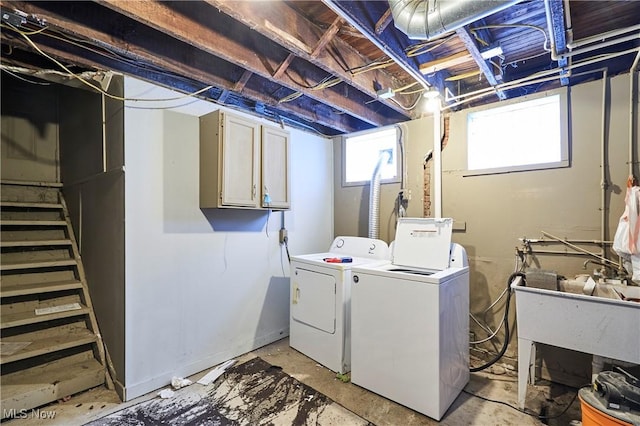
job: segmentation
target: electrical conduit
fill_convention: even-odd
[[[433,122],[434,130],[433,128],[434,146],[433,150],[434,170],[434,203],[433,218],[442,218],[442,178],[441,155],[442,148],[441,143],[441,105],[440,98],[436,98],[437,105],[435,108],[433,116]]]
[[[601,124],[602,128],[601,141],[601,217],[601,241],[603,241],[601,248],[602,250],[602,257],[607,260],[606,244],[604,242],[606,239],[608,225],[607,204],[607,197],[608,183],[607,178],[608,164],[607,145],[608,137],[607,114],[608,88],[608,75],[606,67],[603,71],[602,111]]]
[[[638,106],[637,90],[638,66],[640,62],[640,50],[639,50],[630,69],[630,116],[629,139],[629,176],[639,177],[634,174],[634,159],[636,158],[634,154],[634,146],[637,146],[637,122],[636,118],[638,115],[637,104]],[[639,152],[635,152],[636,156]]]

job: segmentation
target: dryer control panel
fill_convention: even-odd
[[[383,240],[369,238],[348,236],[339,236],[334,239],[329,251],[343,257],[358,257],[385,260],[390,258],[390,253],[388,245]]]

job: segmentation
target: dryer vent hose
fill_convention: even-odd
[[[385,150],[380,152],[378,160],[373,172],[370,183],[369,206],[369,219],[368,238],[379,239],[379,216],[380,194],[380,174],[382,166],[386,163],[391,163],[392,157],[390,150]]]

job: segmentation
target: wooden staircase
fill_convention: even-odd
[[[81,260],[66,206],[59,187],[2,182],[0,197],[0,268],[1,272],[0,289],[1,308],[0,313],[0,325],[1,403],[4,417],[20,410],[28,410],[105,383],[106,377],[104,350],[89,295]]]

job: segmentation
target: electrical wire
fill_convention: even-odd
[[[566,413],[575,401],[579,393],[580,389],[592,386],[590,385],[586,385],[580,386],[571,400],[564,408],[560,413],[552,416],[545,416],[537,414],[533,412],[528,411],[526,408],[522,410],[517,407],[510,404],[506,402],[492,399],[473,393],[464,389],[461,391],[467,394],[483,400],[489,402],[500,404],[511,408],[517,411],[528,415],[536,418],[540,420],[546,420],[555,419],[560,417]]]
[[[73,45],[91,52],[126,64],[131,66],[185,81],[190,84],[199,83],[182,75],[167,71],[157,66],[134,59],[129,58],[112,49],[90,40],[81,39],[46,27],[36,31],[29,32],[23,31],[11,25],[0,24],[2,27],[10,29],[20,35],[37,51],[43,56],[60,66],[65,72],[50,70],[64,76],[75,78],[106,96],[117,100],[139,102],[160,102],[180,100],[195,96],[210,89],[214,88],[214,86],[208,86],[198,91],[181,96],[170,98],[150,99],[128,98],[123,98],[112,95],[103,90],[99,87],[93,85],[71,71],[59,62],[42,51],[28,36],[30,34],[38,34],[56,39]],[[332,137],[307,124],[285,117],[293,126],[310,130],[324,137]],[[165,107],[148,107],[145,109],[165,109]],[[0,67],[5,71],[6,64],[0,64]],[[126,105],[127,108],[137,108],[131,105]],[[210,101],[220,103],[211,98]],[[178,106],[173,106],[169,108],[174,108]],[[97,48],[89,47],[93,46]]]
[[[84,40],[61,33],[53,34],[49,27],[48,31],[35,31],[31,33],[39,33],[43,36],[51,37],[87,50],[99,55],[137,67],[172,77],[181,79],[193,85],[194,81],[177,74],[166,71],[152,64],[143,63],[137,60],[133,60],[129,58],[89,40]],[[208,86],[198,91],[181,96],[172,98],[149,99],[129,98],[122,98],[110,94],[95,85],[91,85],[91,87],[108,97],[119,100],[128,101],[160,102],[180,100],[195,96],[215,86]],[[41,50],[32,42],[35,49],[42,55],[62,67],[65,72],[50,70],[53,72],[58,72],[62,75],[75,78],[86,84],[86,80],[72,72],[67,68]],[[324,137],[332,137],[332,135],[325,134],[313,127],[292,119],[285,118],[292,125],[310,130]],[[22,35],[21,33],[30,34],[12,26],[2,24],[2,27],[8,28]],[[145,109],[165,109],[165,107],[145,107]],[[93,49],[85,44],[97,47],[104,50]],[[7,71],[4,64],[0,64],[2,70]],[[126,108],[137,108],[128,104]],[[209,100],[217,103],[214,98]],[[22,36],[28,41],[27,36]]]
[[[372,70],[385,68],[393,64],[393,60],[389,58],[385,59],[379,59],[367,64],[346,70],[352,74],[353,76],[361,74]]]
[[[517,407],[506,402],[492,399],[476,394],[466,390],[467,389],[462,389],[462,393],[463,392],[469,395],[485,401],[494,403],[504,405],[517,411],[526,414],[530,416],[537,417],[537,415],[528,412],[520,409]]]
[[[68,76],[78,80],[82,83],[112,99],[123,101],[148,102],[158,102],[173,101],[195,96],[215,87],[211,85],[199,90],[179,97],[158,99],[123,98],[109,93],[96,85],[76,74],[63,64],[43,51],[34,41],[29,38],[30,35],[39,34],[62,41],[103,56],[141,68],[150,70],[174,77],[184,77],[163,70],[150,64],[142,64],[138,61],[132,60],[110,49],[105,52],[104,47],[89,40],[85,40],[70,36],[44,27],[35,31],[23,31],[11,24],[1,24],[2,27],[10,29],[22,36],[31,47],[64,70]],[[360,67],[348,70],[353,76],[376,69],[384,68],[394,63],[392,59],[373,61],[372,63]],[[327,89],[344,81],[339,77],[328,76],[314,86],[305,86],[310,90],[316,91]],[[299,91],[294,92],[278,100],[278,103],[285,103],[294,101],[305,94]],[[417,101],[410,107],[405,107],[398,103],[400,107],[408,111],[412,109],[417,105]],[[423,93],[424,89],[402,93],[403,94]],[[88,47],[87,43],[103,50],[98,50]],[[407,85],[414,86],[418,82]],[[375,99],[369,102],[378,101]]]
[[[289,262],[291,262],[291,260],[288,245],[288,238],[286,235],[283,239],[283,242],[285,246],[287,257]]]
[[[404,49],[405,54],[410,57],[418,56],[432,51],[441,46],[450,40],[455,36],[451,35],[441,40],[437,40],[427,41],[419,43],[409,46]]]
[[[548,52],[551,50],[547,47],[548,41],[548,37],[546,31],[541,27],[529,24],[494,24],[492,25],[485,25],[472,28],[471,27],[469,31],[473,33],[478,30],[483,29],[488,29],[507,28],[511,27],[520,28],[526,28],[533,29],[542,33],[544,37],[543,49]]]
[[[269,238],[269,220],[271,213],[271,208],[267,209],[267,215],[265,229],[266,237]]]
[[[313,86],[304,86],[308,89],[314,91],[323,90],[334,86],[342,82],[342,78],[327,76],[317,84]],[[290,102],[304,95],[301,91],[296,91],[278,100],[278,103],[283,103]]]
[[[468,343],[473,344],[479,344],[484,343],[493,339],[498,333],[502,328],[504,321],[501,321],[501,322],[498,328],[494,331],[493,331],[488,327],[483,326],[472,314],[470,314],[471,318],[481,327],[486,331],[490,333],[491,333],[488,337],[481,340],[475,341],[471,341]]]
[[[411,106],[407,107],[403,105],[393,98],[390,98],[388,99],[397,105],[404,110],[409,111],[416,107],[420,100],[421,100],[422,96],[420,96],[422,95],[418,96],[416,100]]]
[[[504,323],[504,316],[499,326],[495,331],[491,329],[491,327],[485,324],[483,324],[470,312],[469,315],[473,321],[477,323],[483,330],[490,334],[488,337],[481,340],[475,341],[470,341],[470,344],[479,344],[484,343],[494,338],[498,333],[501,329]],[[509,289],[507,286],[501,293],[481,314],[485,315],[502,299]],[[519,257],[516,253],[514,272],[522,271],[525,265],[524,263],[519,267]]]
[[[524,279],[525,277],[524,273],[520,272],[513,272],[509,277],[507,281],[507,287],[509,290],[507,293],[507,297],[505,307],[505,311],[503,319],[503,323],[505,328],[505,333],[503,344],[501,349],[495,357],[486,363],[478,367],[471,367],[470,370],[472,372],[477,372],[485,369],[491,366],[497,362],[505,353],[509,343],[510,338],[509,323],[509,310],[512,292],[510,291],[510,287],[513,281],[519,276]]]
[[[579,387],[572,399],[560,413],[552,416],[546,416],[538,415],[539,420],[540,419],[555,419],[560,417],[568,411],[568,410],[572,405],[576,399],[581,389],[591,387],[591,384],[587,384]]]
[[[29,35],[35,35],[41,33],[45,31],[50,27],[47,26],[45,26],[37,30],[26,32],[24,32],[24,34]],[[15,28],[16,27],[11,24],[8,25],[12,27],[13,28]]]
[[[89,87],[111,99],[122,101],[130,101],[159,102],[179,100],[198,95],[215,87],[211,85],[203,88],[197,91],[180,96],[171,98],[151,99],[144,99],[120,97],[109,93],[98,86],[88,81],[74,73],[61,62],[47,54],[29,37],[29,33],[23,31],[10,24],[6,25],[2,23],[2,27],[9,28],[21,35],[25,39],[27,43],[43,56],[53,62],[65,71],[69,76],[78,80]]]

